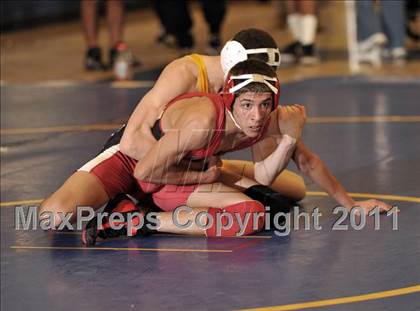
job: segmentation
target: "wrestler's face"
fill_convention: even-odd
[[[268,92],[260,93],[246,92],[239,95],[235,100],[233,107],[233,115],[235,119],[245,134],[250,137],[256,137],[260,134],[264,127],[264,125],[268,119],[271,112],[273,98],[272,93]]]

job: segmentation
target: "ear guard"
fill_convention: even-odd
[[[231,111],[235,98],[235,93],[247,85],[251,83],[262,83],[268,86],[273,93],[274,93],[272,110],[276,109],[278,105],[279,101],[280,91],[280,84],[277,78],[259,74],[245,74],[237,76],[232,76],[228,75],[224,87],[223,94],[223,98],[225,106]],[[235,80],[245,80],[235,85]]]
[[[246,49],[240,42],[236,41],[228,41],[224,46],[221,52],[221,64],[223,71],[226,76],[230,69],[238,63],[244,61],[248,59],[248,55],[253,54],[267,54],[268,58],[267,64],[274,67],[279,67],[281,59],[281,56],[278,48],[266,48]]]

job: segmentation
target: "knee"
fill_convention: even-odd
[[[65,202],[61,200],[55,199],[53,197],[49,197],[41,203],[38,214],[38,221],[53,221],[54,223],[54,227],[56,227],[60,225],[62,221],[62,218],[58,215],[61,213],[65,213],[66,209]]]
[[[211,237],[218,236],[240,236],[252,234],[262,230],[264,226],[265,212],[264,206],[258,201],[251,200],[249,201],[244,201],[236,204],[230,205],[222,209],[210,208],[208,212],[213,221],[212,225],[206,230],[206,235]]]

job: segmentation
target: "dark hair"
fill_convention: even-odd
[[[268,48],[278,48],[277,44],[271,35],[265,31],[258,29],[254,28],[250,28],[241,31],[236,34],[232,39],[234,41],[240,42],[245,49]],[[259,60],[263,62],[268,62],[268,56],[263,53],[261,54],[249,54],[248,57],[250,59],[255,59]]]
[[[259,74],[264,75],[269,77],[273,77],[277,78],[276,73],[272,67],[268,65],[264,62],[253,59],[248,59],[248,60],[240,62],[233,67],[229,72],[229,76],[236,76],[246,74]],[[253,92],[257,93],[272,92],[272,90],[266,85],[262,83],[254,82],[245,86],[239,90],[236,94],[240,94],[246,92]],[[234,80],[235,85],[239,84],[244,80]],[[272,82],[273,86],[276,82]]]

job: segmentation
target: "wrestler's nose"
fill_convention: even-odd
[[[264,116],[264,112],[261,106],[260,105],[256,105],[253,107],[252,114],[252,119],[256,121],[257,121],[261,120]]]

